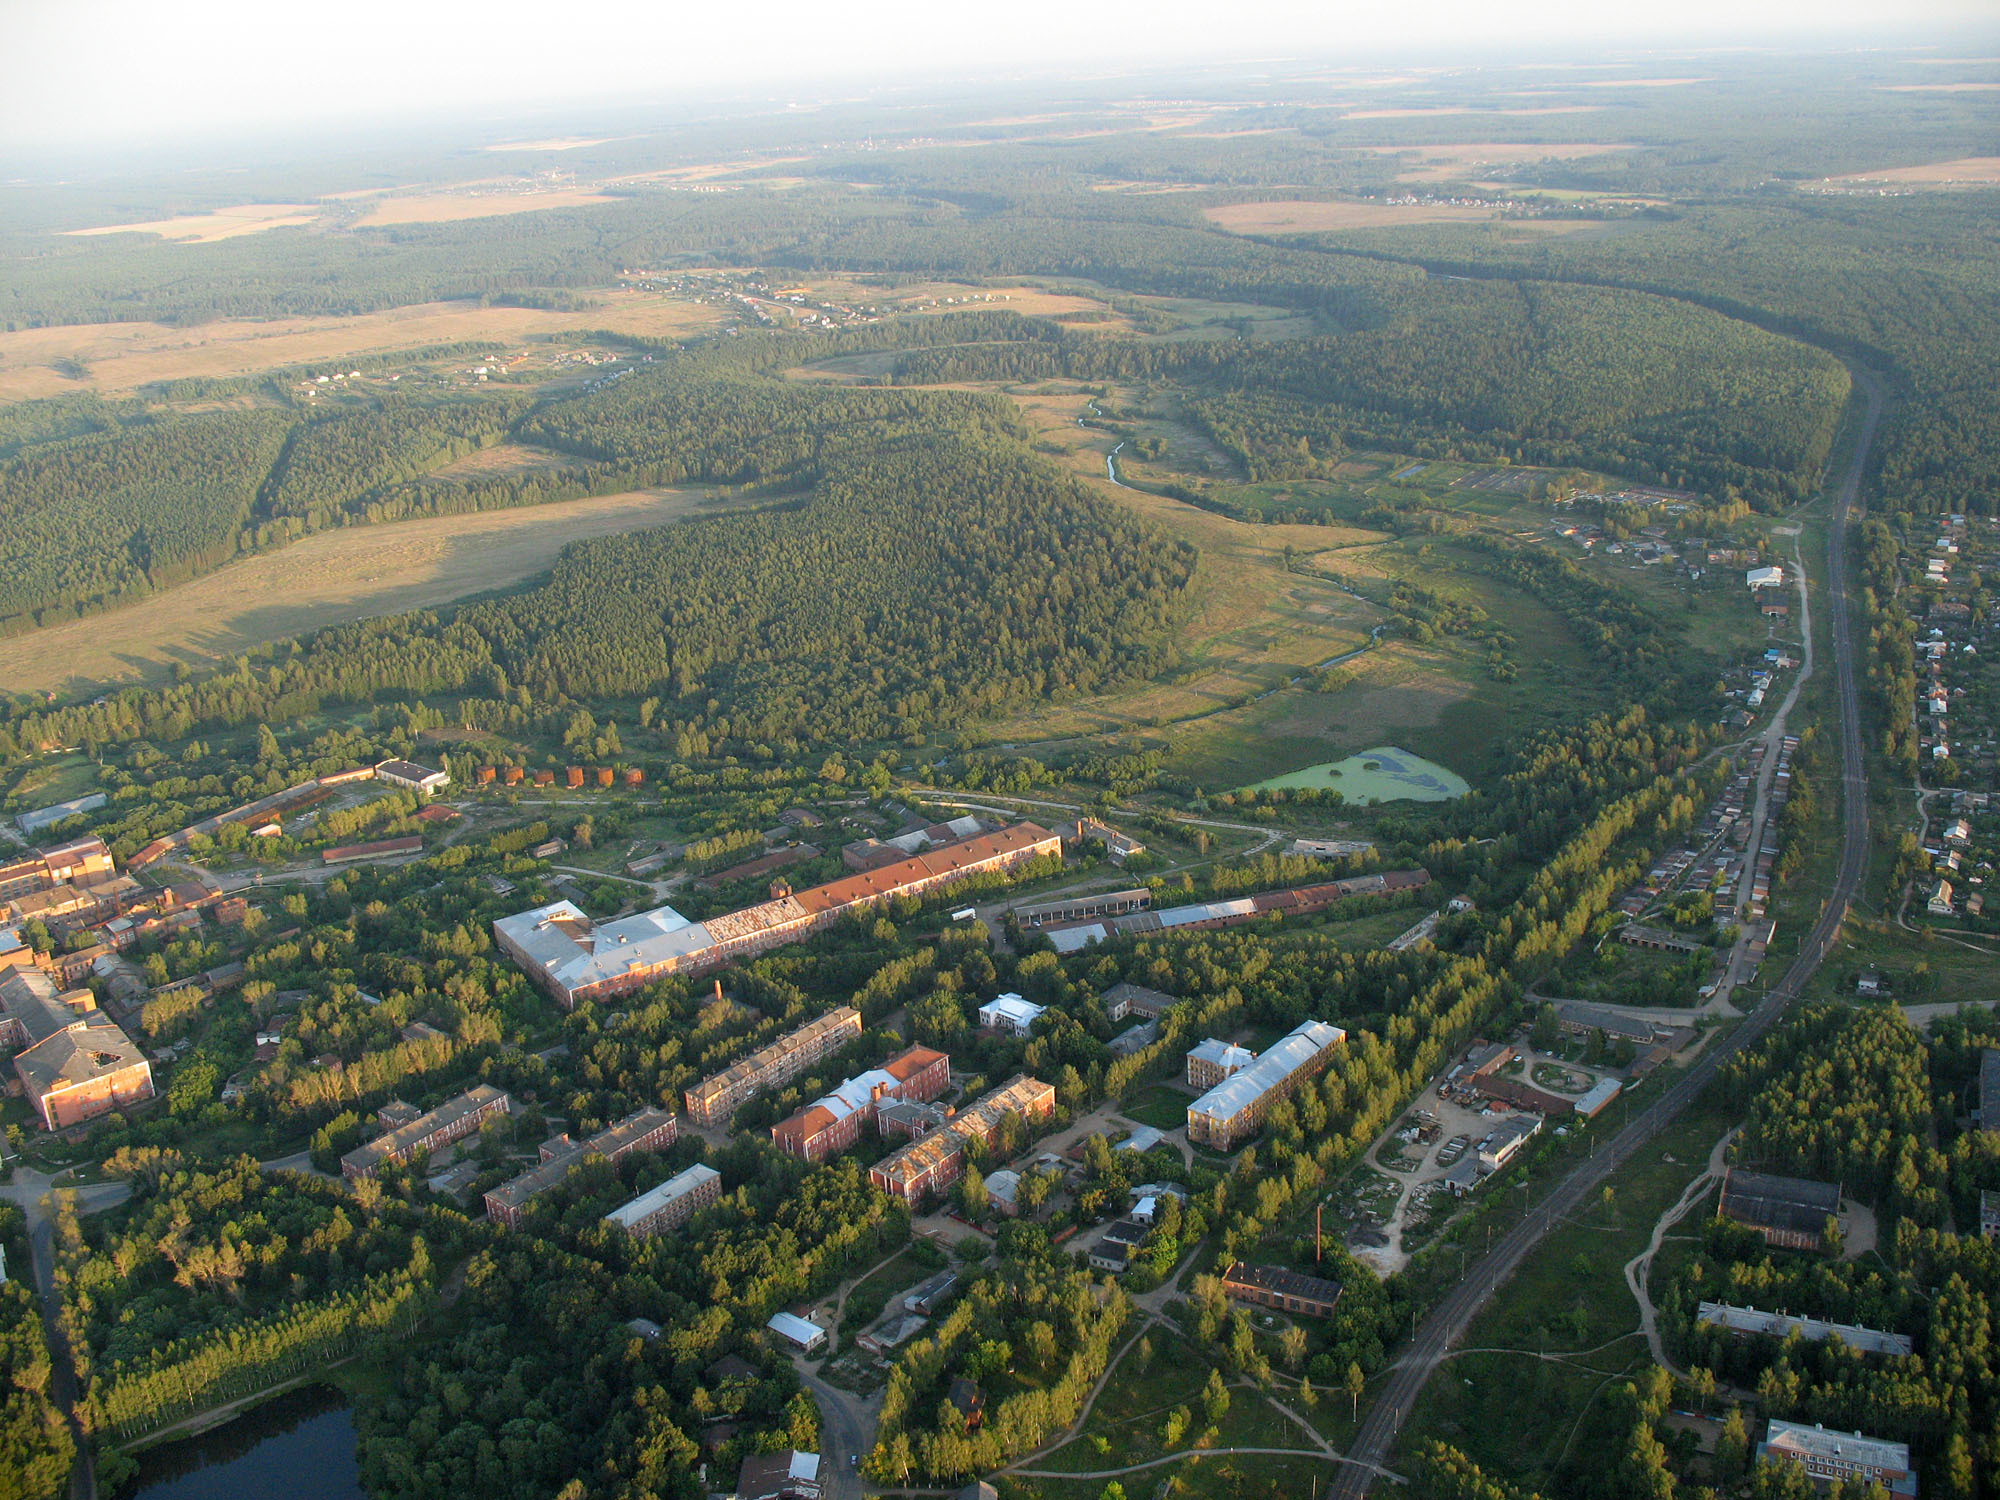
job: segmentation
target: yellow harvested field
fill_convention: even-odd
[[[1220,206],[1205,211],[1208,218],[1222,228],[1238,234],[1288,234],[1391,227],[1433,222],[1486,222],[1502,217],[1502,208],[1434,204],[1397,204],[1285,200]],[[1523,219],[1516,222],[1524,229],[1566,232],[1596,221]]]
[[[356,222],[358,227],[375,227],[413,223],[445,222],[624,201],[614,196],[586,190],[555,189],[529,192],[433,192],[383,198]]]
[[[1603,107],[1593,105],[1560,105],[1493,108],[1471,106],[1430,106],[1374,109],[1346,112],[1341,118],[1350,120],[1393,119],[1472,115],[1529,116],[1555,115],[1594,112]]]
[[[491,144],[481,148],[489,152],[541,151],[564,151],[608,143],[621,137],[598,138],[582,137],[560,137],[520,142],[507,142]]]
[[[0,685],[13,690],[40,691],[159,678],[177,661],[202,666],[265,643],[367,617],[440,605],[522,581],[548,568],[561,548],[572,540],[639,530],[722,509],[726,505],[701,492],[653,489],[565,503],[322,532],[274,553],[251,557],[120,611],[0,641]]]
[[[350,356],[477,340],[507,342],[592,329],[670,338],[714,325],[721,310],[630,290],[605,291],[596,305],[568,312],[482,306],[473,302],[427,303],[348,317],[314,317],[263,321],[231,319],[182,329],[150,322],[78,325],[0,332],[0,402],[40,398],[88,388],[105,393],[129,391],[155,381],[192,377],[233,378],[282,367]],[[81,362],[89,373],[80,381],[52,369],[57,361]]]
[[[252,204],[206,213],[155,221],[95,227],[64,232],[72,236],[89,237],[121,233],[144,233],[183,243],[211,243],[281,227],[310,224],[323,210],[313,205],[291,204]]]
[[[1854,173],[1826,180],[1834,182],[1854,182],[1947,185],[2000,183],[2000,155],[1959,158],[1943,162]]]

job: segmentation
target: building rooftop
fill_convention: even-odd
[[[574,990],[621,975],[633,969],[660,965],[716,945],[708,925],[691,922],[668,905],[599,926],[571,901],[562,900],[495,921],[495,929],[563,989]]]
[[[1187,1058],[1205,1062],[1234,1071],[1247,1067],[1256,1060],[1256,1054],[1236,1044],[1210,1038],[1204,1040],[1188,1051]]]
[[[1318,1021],[1306,1021],[1278,1041],[1248,1067],[1210,1089],[1190,1106],[1190,1113],[1199,1113],[1216,1120],[1231,1120],[1321,1052],[1344,1041],[1344,1029]]]
[[[1758,1226],[1816,1234],[1823,1228],[1825,1219],[1839,1212],[1840,1185],[1731,1169],[1725,1176],[1720,1206],[1723,1215]]]
[[[1698,1306],[1698,1321],[1748,1334],[1766,1334],[1782,1340],[1795,1331],[1810,1342],[1821,1342],[1836,1336],[1847,1346],[1868,1353],[1889,1356],[1909,1356],[1915,1352],[1910,1336],[1821,1320],[1703,1300]]]
[[[705,1165],[696,1164],[670,1178],[604,1216],[609,1221],[629,1230],[637,1223],[669,1203],[690,1193],[706,1181],[718,1179],[720,1174]]]
[[[398,1159],[415,1148],[415,1143],[471,1113],[507,1096],[492,1085],[480,1084],[426,1113],[418,1116],[344,1155],[341,1160],[344,1171],[351,1163],[357,1170],[369,1171],[389,1160]]]
[[[816,1453],[789,1450],[770,1454],[754,1454],[745,1458],[739,1471],[736,1493],[740,1500],[772,1500],[777,1497],[797,1492],[796,1487],[801,1485],[812,1486],[812,1493],[817,1493],[820,1459]]]
[[[1766,1443],[1783,1451],[1805,1454],[1890,1470],[1909,1469],[1910,1455],[1908,1445],[1823,1427],[1772,1419],[1767,1426]]]
[[[1028,1028],[1044,1012],[1045,1007],[1033,1004],[1017,993],[1005,993],[979,1007],[983,1020],[989,1015],[1004,1020],[1009,1024],[1018,1028]]]
[[[1255,1287],[1274,1294],[1331,1303],[1338,1300],[1343,1290],[1341,1283],[1276,1266],[1238,1262],[1228,1268],[1224,1281]]]
[[[700,1081],[690,1092],[700,1096],[712,1095],[758,1075],[776,1058],[791,1052],[827,1031],[859,1022],[859,1013],[851,1006],[840,1006],[742,1057],[728,1067]]]
[[[773,1314],[767,1322],[766,1327],[792,1341],[801,1344],[809,1344],[817,1339],[825,1337],[825,1330],[815,1323],[786,1311],[780,1311]]]

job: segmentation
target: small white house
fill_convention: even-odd
[[[1748,587],[1753,590],[1782,587],[1785,581],[1784,569],[1774,565],[1747,570],[1746,581]]]

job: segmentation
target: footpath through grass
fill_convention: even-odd
[[[1622,1276],[1624,1264],[1645,1249],[1657,1220],[1705,1166],[1711,1148],[1733,1122],[1723,1106],[1708,1096],[1622,1168],[1601,1194],[1555,1229],[1470,1327],[1460,1349],[1432,1376],[1400,1438],[1400,1463],[1429,1439],[1441,1440],[1466,1452],[1488,1472],[1556,1495],[1567,1464],[1593,1461],[1592,1423],[1608,1414],[1601,1397],[1650,1363],[1637,1305]],[[1697,1207],[1668,1237],[1698,1234],[1706,1212]]]

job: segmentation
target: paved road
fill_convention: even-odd
[[[38,1293],[52,1360],[52,1396],[68,1420],[77,1453],[69,1490],[71,1500],[97,1500],[98,1492],[92,1455],[79,1418],[74,1363],[60,1317],[60,1299],[54,1278],[56,1264],[54,1220],[49,1197],[51,1177],[17,1165],[9,1184],[0,1190],[0,1200],[14,1202],[27,1216],[33,1281]],[[79,1213],[92,1213],[114,1206],[131,1196],[128,1182],[90,1184],[76,1189]]]
[[[1868,372],[1854,370],[1868,403],[1848,468],[1835,495],[1828,547],[1831,636],[1836,668],[1843,792],[1841,860],[1830,897],[1792,965],[1739,1028],[1706,1054],[1608,1144],[1566,1176],[1527,1218],[1510,1230],[1433,1310],[1383,1386],[1349,1453],[1358,1463],[1342,1468],[1329,1492],[1329,1500],[1358,1500],[1365,1496],[1432,1372],[1496,1291],[1557,1224],[1688,1106],[1729,1059],[1767,1032],[1813,976],[1836,937],[1864,875],[1867,849],[1866,767],[1862,747],[1846,551],[1848,523],[1858,503],[1860,481],[1883,407],[1879,385]]]

